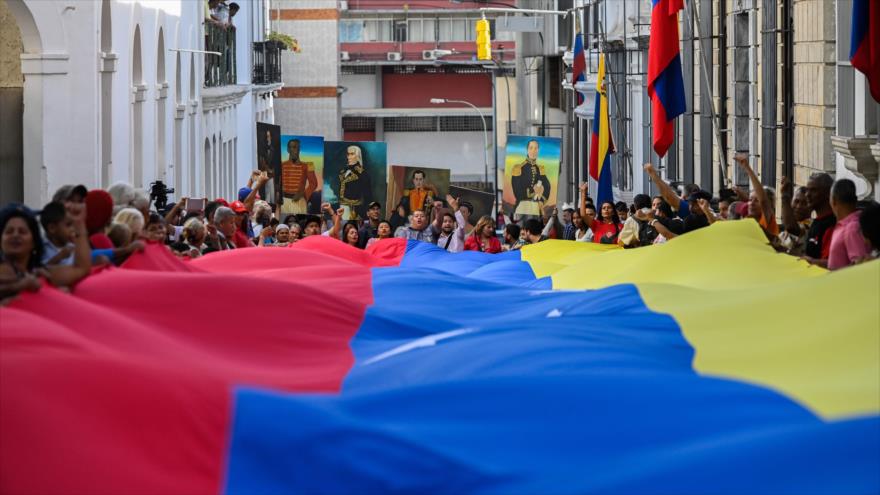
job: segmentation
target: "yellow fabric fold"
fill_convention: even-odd
[[[831,273],[771,249],[754,220],[721,222],[677,238],[663,245],[628,250],[581,246],[572,242],[544,242],[523,250],[523,257],[539,276],[552,276],[554,289],[592,289],[621,284],[635,284],[650,310],[670,314],[679,324],[686,339],[695,348],[694,369],[701,374],[749,382],[776,390],[828,420],[880,413],[880,260]]]

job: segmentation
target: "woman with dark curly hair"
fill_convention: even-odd
[[[85,205],[78,203],[68,203],[66,206],[73,221],[76,234],[73,265],[43,266],[42,261],[44,247],[35,214],[25,206],[16,204],[9,205],[0,212],[0,304],[4,304],[23,290],[34,291],[40,289],[41,283],[38,277],[43,277],[53,285],[59,287],[70,287],[89,274],[91,269],[91,254],[85,222]]]

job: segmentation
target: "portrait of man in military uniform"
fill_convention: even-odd
[[[280,181],[281,149],[280,147],[281,127],[276,125],[259,122],[256,124],[257,132],[257,163],[258,169],[262,172],[266,172],[272,180],[259,190],[260,197],[269,201],[279,201]]]
[[[338,175],[339,183],[339,205],[346,210],[346,220],[361,220],[366,218],[367,205],[371,201],[372,191],[372,183],[370,175],[363,163],[362,152],[360,146],[352,145],[346,149],[347,166],[341,169]]]
[[[281,185],[282,194],[281,203],[281,213],[285,215],[290,214],[304,214],[308,212],[308,204],[310,199],[319,186],[316,171],[315,163],[311,161],[302,161],[300,156],[301,146],[301,139],[292,139],[287,142],[288,160],[281,163],[281,174],[282,178]]]
[[[429,214],[433,204],[434,198],[440,197],[436,187],[427,181],[425,171],[418,169],[413,171],[411,176],[412,186],[404,191],[398,206],[404,209],[404,217],[408,215],[415,210],[422,210]]]
[[[411,214],[416,210],[423,211],[430,219],[435,200],[442,200],[447,193],[450,180],[450,169],[444,169],[398,165],[391,165],[390,170],[386,202],[390,207],[388,211],[388,218],[394,228],[404,225]]]
[[[532,139],[527,142],[527,158],[514,167],[511,173],[512,188],[516,201],[514,209],[514,220],[524,220],[530,217],[541,217],[543,213],[543,208],[551,192],[551,185],[543,166],[538,163],[539,145],[537,140]]]
[[[561,156],[561,139],[555,137],[508,135],[507,138],[502,200],[503,211],[512,221],[521,222],[528,219],[547,217],[551,212],[557,201],[558,185]]]

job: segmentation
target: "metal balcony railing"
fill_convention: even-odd
[[[205,87],[213,87],[236,84],[236,30],[234,26],[230,26],[225,29],[212,23],[205,24],[206,51],[219,52],[219,56],[211,54],[205,55]]]
[[[281,67],[281,51],[285,48],[284,44],[274,41],[253,42],[253,59],[254,61],[252,79],[252,84],[264,85],[282,82]]]

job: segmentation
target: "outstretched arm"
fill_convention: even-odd
[[[592,216],[588,215],[586,208],[586,201],[588,190],[588,182],[582,182],[579,186],[580,195],[579,202],[579,212],[583,221],[587,228],[592,228],[592,223],[593,219]]]
[[[263,187],[269,180],[268,173],[262,171],[259,177],[254,184],[254,186],[251,191],[245,199],[243,203],[250,212],[253,208],[253,206],[259,189]]]
[[[652,220],[650,224],[655,230],[668,240],[670,240],[678,236],[674,233],[661,223],[656,220]]]
[[[742,167],[749,177],[759,203],[764,218],[766,222],[770,222],[771,217],[773,217],[773,209],[765,190],[760,180],[748,163],[748,158],[746,154],[742,153],[736,153],[735,158],[738,165]]]
[[[698,204],[704,213],[707,218],[710,225],[716,222],[717,218],[711,208],[709,201],[705,199],[698,199]]]
[[[679,211],[681,199],[675,192],[660,176],[651,163],[647,163],[643,166],[645,171],[658,188],[662,197],[671,206],[674,211]]]
[[[333,225],[330,231],[329,236],[340,240],[340,234],[341,225],[340,227],[341,220],[345,211],[344,208],[339,208],[334,212],[330,206],[329,203],[325,203],[326,207],[324,209],[329,211],[332,215],[333,221]]]
[[[179,202],[175,204],[173,208],[165,216],[165,221],[171,225],[174,217],[181,209],[183,209],[188,199],[187,197],[183,197]]]
[[[441,232],[443,207],[442,201],[434,201],[432,210],[433,220],[432,224],[435,232]]]

